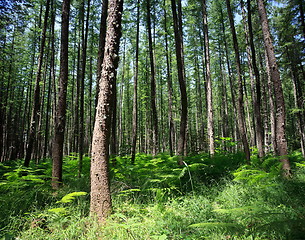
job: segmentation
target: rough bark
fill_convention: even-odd
[[[112,206],[110,190],[109,175],[108,167],[109,161],[109,150],[111,121],[113,97],[114,96],[113,87],[116,81],[116,71],[118,64],[119,58],[118,56],[121,33],[121,22],[123,7],[123,0],[110,0],[109,2],[107,24],[107,31],[105,45],[105,51],[101,74],[101,78],[99,82],[99,93],[93,134],[92,145],[91,172],[91,199],[90,210],[92,215],[97,216],[99,222],[104,222],[111,211]]]
[[[58,189],[62,182],[62,170],[63,148],[65,131],[66,117],[66,100],[67,94],[68,72],[68,46],[69,24],[70,0],[63,0],[62,9],[61,37],[60,70],[59,84],[58,91],[58,104],[56,109],[55,118],[55,125],[54,138],[52,148],[52,156],[53,160],[52,173],[52,186],[54,189]]]
[[[272,83],[274,87],[275,100],[276,104],[276,145],[277,143],[276,149],[277,155],[281,156],[280,160],[282,163],[283,172],[283,176],[288,177],[291,175],[291,171],[290,164],[289,160],[287,156],[288,152],[288,149],[286,137],[286,130],[285,109],[285,105],[282,87],[281,83],[280,74],[277,64],[273,45],[271,37],[267,15],[265,7],[263,0],[257,0],[258,10],[260,18],[263,35],[264,44],[268,61],[269,66],[271,73],[271,77]]]

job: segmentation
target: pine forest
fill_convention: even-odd
[[[305,239],[305,9],[305,0],[71,0],[0,0],[0,239],[7,240],[19,239],[64,240],[82,239],[155,240],[179,239],[294,240]]]

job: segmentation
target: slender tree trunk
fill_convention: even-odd
[[[90,4],[90,0],[88,0],[87,4],[87,8],[86,23],[84,36],[82,46],[82,64],[81,68],[80,85],[80,114],[79,145],[79,167],[78,176],[81,177],[83,161],[84,147],[84,90],[86,66],[87,50],[88,34],[89,28],[89,24]]]
[[[298,76],[299,71],[298,73],[297,65],[288,48],[286,46],[286,50],[288,58],[290,62],[291,71],[293,87],[294,99],[294,104],[296,109],[298,109],[298,110],[295,115],[296,115],[299,135],[300,139],[300,144],[302,153],[305,158],[305,135],[304,128],[305,124],[302,112],[302,104],[303,96],[300,82]]]
[[[150,65],[150,69],[151,71],[150,76],[151,80],[150,84],[151,88],[151,104],[152,118],[153,138],[153,150],[152,154],[155,155],[157,154],[159,150],[158,131],[158,121],[156,105],[156,92],[155,67],[153,49],[152,37],[151,28],[150,6],[150,0],[147,0],[147,27],[148,35],[149,47]]]
[[[39,121],[40,109],[40,89],[41,77],[41,73],[43,62],[45,44],[46,36],[46,32],[48,20],[50,3],[50,0],[47,0],[44,20],[44,24],[42,32],[40,51],[38,61],[38,65],[36,79],[34,94],[33,106],[32,111],[29,136],[26,151],[26,155],[24,161],[24,166],[28,167],[30,162],[33,150],[38,121]]]
[[[68,46],[69,24],[70,0],[63,0],[62,9],[61,39],[60,67],[60,71],[58,99],[58,105],[56,109],[55,118],[55,126],[54,139],[52,149],[53,166],[52,173],[52,186],[54,189],[58,189],[62,182],[62,170],[63,150],[64,138],[66,118],[66,98],[67,94],[68,72]]]
[[[238,118],[237,113],[236,100],[236,96],[235,87],[233,83],[233,78],[232,74],[230,61],[229,59],[228,46],[226,32],[226,28],[225,28],[223,12],[221,6],[220,7],[220,12],[221,28],[223,37],[222,41],[223,39],[225,49],[226,63],[228,71],[229,78],[229,82],[231,94],[231,98],[232,102],[234,115],[236,118],[237,119]],[[236,141],[237,141],[238,137],[237,129],[236,128],[236,124],[233,124],[232,128],[232,132],[233,140]]]
[[[207,90],[206,94],[207,102],[208,123],[207,126],[208,130],[209,146],[209,150],[211,155],[214,155],[215,151],[214,136],[214,127],[213,114],[212,85],[210,66],[210,54],[209,43],[208,28],[207,15],[207,11],[206,0],[203,0],[203,18],[204,38],[205,42],[204,47],[205,54],[206,72],[206,76]]]
[[[250,150],[246,133],[245,120],[244,112],[243,97],[243,90],[242,77],[240,59],[239,51],[236,33],[235,29],[233,16],[230,4],[230,0],[226,0],[231,29],[235,54],[235,58],[237,70],[238,82],[238,93],[239,91],[237,104],[238,122],[238,126],[239,132],[243,145],[246,158],[249,163],[250,160]]]
[[[133,107],[133,111],[132,130],[132,140],[131,157],[131,161],[133,165],[135,161],[136,146],[137,138],[138,118],[138,105],[137,101],[138,93],[137,89],[138,87],[138,72],[139,52],[139,33],[140,13],[140,4],[139,0],[137,2],[137,23],[136,42],[136,48],[135,65],[134,84],[134,90]]]
[[[184,61],[183,44],[182,25],[181,21],[182,16],[181,15],[181,11],[179,11],[177,16],[176,4],[176,0],[171,0],[172,11],[173,17],[174,26],[175,44],[177,64],[178,76],[180,90],[181,98],[181,114],[180,129],[180,133],[178,143],[178,155],[182,156],[185,152],[186,139],[187,127],[187,118],[188,108],[186,86],[185,76]],[[180,157],[179,164],[183,165],[183,161]],[[180,0],[178,0],[178,5],[182,5],[181,4]]]
[[[111,119],[112,111],[111,107],[114,100],[113,86],[116,82],[116,70],[118,65],[119,57],[118,59],[120,36],[121,38],[121,20],[123,8],[123,0],[110,0],[109,3],[107,23],[107,32],[105,44],[105,53],[102,67],[101,78],[99,82],[99,94],[94,128],[92,144],[91,175],[91,197],[90,210],[92,215],[97,215],[99,222],[104,222],[111,211],[112,206],[111,199],[109,180],[108,163],[109,165],[109,149],[111,126]]]
[[[252,27],[251,10],[251,4],[250,0],[247,0],[248,8],[248,13],[247,17],[248,21],[246,23],[246,15],[244,7],[244,1],[242,0],[241,1],[244,27],[245,31],[247,48],[247,52],[249,71],[251,83],[251,94],[253,103],[254,113],[255,127],[256,145],[258,149],[258,155],[260,158],[264,156],[263,139],[263,130],[261,116],[261,106],[260,100],[261,96],[260,89],[260,83],[259,72],[256,63],[255,49],[254,47]],[[246,26],[248,22],[248,27]]]
[[[169,133],[169,137],[168,142],[169,140],[169,146],[170,154],[172,157],[175,151],[174,149],[175,143],[175,129],[173,117],[173,90],[171,73],[171,69],[169,56],[168,39],[167,19],[167,15],[165,3],[165,0],[164,1],[164,29],[166,34],[165,35],[165,44],[166,64],[167,75],[166,77],[167,81],[168,99],[168,121]]]
[[[281,157],[280,161],[282,162],[283,174],[284,177],[288,177],[291,176],[291,171],[289,159],[287,158],[288,150],[286,135],[285,108],[283,92],[281,82],[280,75],[277,64],[270,32],[269,27],[265,6],[263,0],[257,0],[258,8],[263,34],[264,44],[268,61],[269,66],[271,73],[271,78],[274,88],[275,93],[276,109],[276,141],[277,147],[276,145],[277,154]]]

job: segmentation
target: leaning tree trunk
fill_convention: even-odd
[[[291,176],[291,171],[290,164],[289,160],[287,156],[288,152],[288,149],[286,137],[286,130],[285,109],[285,105],[282,87],[281,83],[280,74],[277,64],[270,32],[268,20],[264,2],[263,0],[257,0],[258,10],[260,18],[262,28],[264,43],[265,48],[269,66],[271,73],[271,78],[274,88],[275,99],[276,107],[276,149],[277,155],[281,156],[280,160],[282,163],[283,172],[283,176],[287,177]]]
[[[70,0],[64,0],[62,6],[62,15],[61,38],[61,45],[60,68],[60,73],[58,97],[58,104],[56,109],[55,118],[55,129],[52,150],[53,165],[52,172],[52,187],[57,190],[61,184],[62,180],[62,168],[63,152],[64,138],[66,119],[66,98],[67,94],[68,72],[68,46],[69,24]]]
[[[185,152],[186,139],[187,125],[187,115],[188,111],[187,106],[187,98],[186,85],[185,76],[184,61],[183,44],[182,27],[181,19],[181,11],[178,11],[178,17],[177,15],[176,4],[176,0],[171,0],[172,11],[173,17],[174,26],[175,44],[177,64],[178,76],[179,83],[181,96],[181,114],[180,129],[180,133],[178,143],[178,155],[182,156]],[[178,164],[183,164],[181,157]]]
[[[93,134],[92,145],[91,172],[91,197],[90,210],[92,215],[96,215],[99,221],[100,222],[104,222],[111,211],[112,206],[110,190],[108,165],[109,163],[109,149],[111,126],[112,107],[114,93],[113,88],[116,81],[116,71],[118,64],[119,58],[118,56],[121,33],[121,20],[123,8],[123,0],[110,0],[108,9],[107,30],[104,59],[102,67],[101,78],[99,82],[99,93]]]

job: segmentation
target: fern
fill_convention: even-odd
[[[75,197],[79,196],[83,196],[88,194],[85,192],[73,192],[71,193],[70,193],[66,195],[60,200],[55,203],[68,203],[72,202],[75,198]]]

